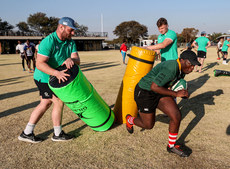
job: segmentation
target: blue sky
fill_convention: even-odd
[[[1,0],[0,11],[0,16],[4,22],[6,21],[15,26],[20,21],[26,21],[30,14],[41,12],[45,13],[49,17],[53,16],[61,18],[61,17],[66,16],[72,17],[78,24],[87,26],[90,32],[101,32],[101,13],[103,16],[103,31],[109,33],[109,39],[115,38],[112,32],[121,22],[134,20],[148,27],[148,31],[149,35],[155,34],[159,34],[157,29],[156,22],[160,17],[164,17],[168,20],[169,28],[178,33],[182,32],[183,28],[188,28],[192,27],[198,29],[200,32],[205,31],[210,34],[214,32],[230,33],[229,10],[230,4],[230,0],[194,0],[190,1],[180,0],[164,0],[160,1],[154,0],[112,0],[69,0],[39,0],[35,1],[15,0]]]

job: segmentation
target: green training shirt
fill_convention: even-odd
[[[162,43],[164,40],[168,38],[172,40],[173,42],[165,48],[160,50],[161,56],[161,62],[169,60],[176,60],[178,58],[177,45],[177,36],[175,32],[171,30],[168,29],[168,30],[169,31],[164,34],[160,34],[158,37],[158,43]]]
[[[71,57],[71,54],[77,52],[76,46],[75,42],[71,39],[72,40],[61,41],[57,35],[57,34],[58,33],[54,32],[51,34],[41,41],[41,42],[38,49],[38,54],[48,57],[49,59],[47,63],[50,67],[54,68],[54,69],[60,66],[66,59]],[[43,83],[48,83],[49,77],[49,75],[41,71],[36,68],[34,74],[34,79]]]
[[[203,36],[202,36],[198,38],[194,41],[198,44],[198,51],[202,51],[207,52],[207,51],[206,47],[209,41],[209,39],[207,37]]]
[[[179,60],[171,60],[163,62],[162,62],[157,65],[145,76],[140,80],[138,84],[140,88],[150,91],[151,91],[151,87],[153,81],[155,83],[159,86],[167,88],[170,87],[178,81],[179,79],[184,78],[185,74],[180,71],[179,68],[179,63],[178,65]]]
[[[227,40],[225,40],[223,44],[222,49],[223,52],[227,52],[228,50],[228,46],[229,48],[228,44],[230,44],[230,42]]]

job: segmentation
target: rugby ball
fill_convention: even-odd
[[[177,91],[184,89],[187,89],[187,82],[183,79],[178,80],[174,85],[173,85],[171,89],[176,92]]]

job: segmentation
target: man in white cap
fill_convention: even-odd
[[[70,76],[64,72],[75,64],[80,64],[80,59],[76,47],[75,42],[70,38],[74,35],[74,31],[78,28],[76,28],[74,20],[68,17],[64,17],[59,20],[58,26],[56,31],[51,34],[41,41],[38,52],[37,57],[36,68],[34,74],[34,79],[37,86],[39,90],[41,98],[39,105],[34,109],[31,115],[28,123],[25,129],[18,138],[19,140],[34,143],[38,143],[44,140],[34,135],[34,129],[36,124],[51,105],[53,103],[52,117],[54,132],[52,139],[54,141],[65,141],[73,139],[73,136],[67,134],[63,131],[61,126],[63,106],[63,102],[58,98],[55,95],[48,86],[49,75],[56,76],[59,82],[63,82],[67,80],[67,76]],[[56,70],[56,68],[64,64],[68,69],[61,71]]]
[[[202,69],[204,62],[205,57],[206,59],[207,49],[207,48],[211,46],[210,40],[206,37],[206,32],[204,31],[201,32],[201,37],[197,38],[192,44],[192,46],[195,46],[193,47],[198,48],[197,51],[198,51],[197,54],[198,60],[201,64],[200,68],[199,69],[199,73],[203,72],[202,71]],[[194,71],[197,71],[197,67],[199,66],[195,66]]]
[[[222,49],[221,49],[224,55],[223,59],[223,63],[224,65],[228,65],[227,60],[228,52],[228,48],[230,45],[230,37],[227,37],[227,41],[226,39],[223,44]]]

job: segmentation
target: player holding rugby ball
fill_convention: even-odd
[[[184,51],[177,60],[171,60],[160,63],[153,68],[147,75],[142,78],[136,86],[134,94],[134,98],[136,102],[139,114],[138,117],[132,117],[129,113],[126,117],[126,127],[129,133],[133,133],[133,125],[135,125],[145,129],[152,129],[155,123],[155,113],[157,108],[169,116],[170,120],[169,127],[169,141],[167,147],[167,151],[178,155],[182,157],[187,157],[188,154],[175,145],[178,133],[181,120],[181,113],[174,99],[176,97],[189,97],[188,91],[184,89],[177,91],[170,90],[169,88],[173,86],[178,80],[183,79],[185,75],[191,73],[193,70],[195,65],[201,65],[198,61],[195,53],[191,51]]]

